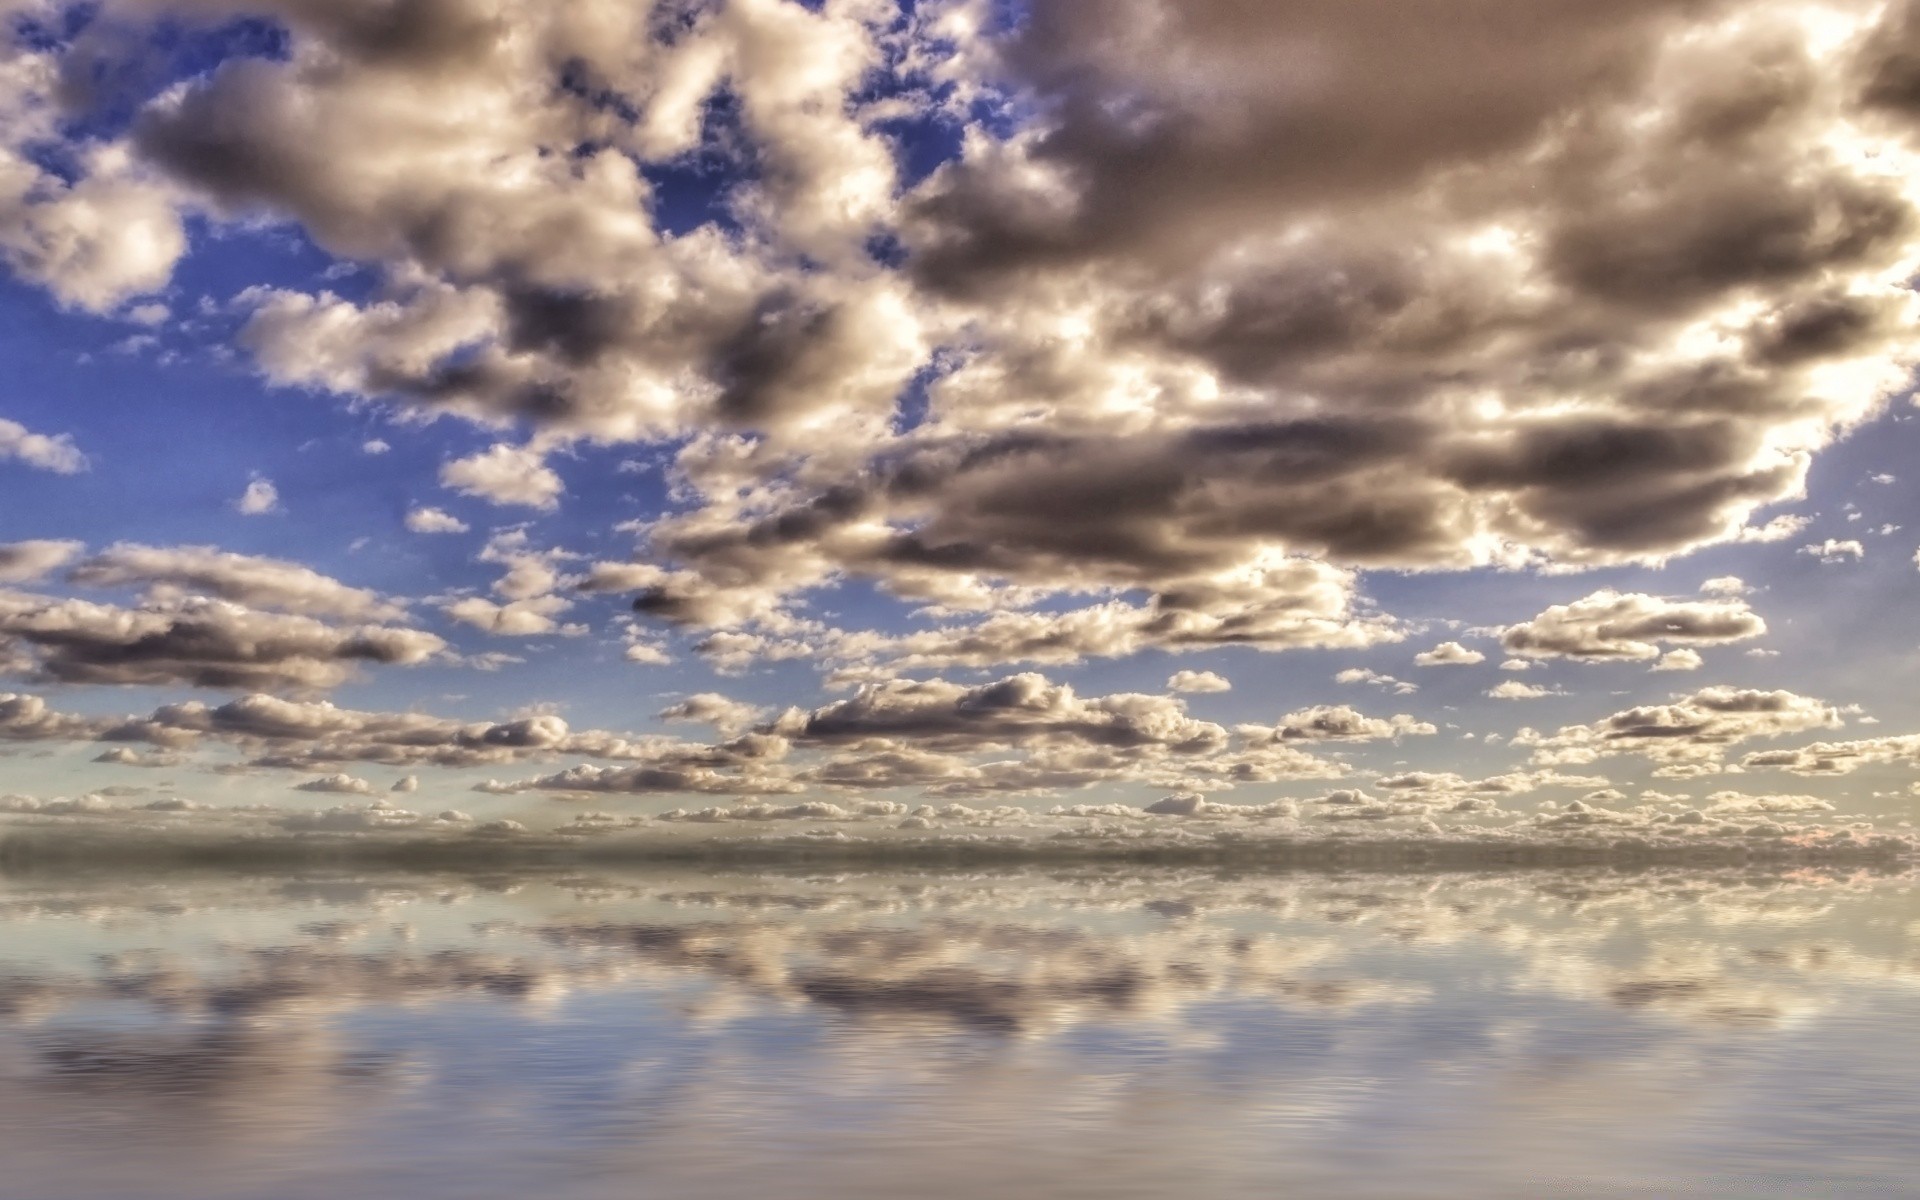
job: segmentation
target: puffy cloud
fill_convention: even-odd
[[[1490,698],[1498,700],[1528,700],[1542,698],[1550,695],[1561,694],[1546,686],[1530,684],[1517,680],[1505,680],[1488,690],[1486,694]]]
[[[1412,694],[1418,691],[1418,685],[1366,668],[1357,667],[1340,670],[1334,677],[1336,682],[1344,684],[1365,683],[1380,687],[1396,695]]]
[[[556,508],[565,487],[558,474],[545,464],[543,453],[532,447],[519,447],[497,444],[485,451],[447,464],[440,471],[440,483],[463,494],[481,498],[497,505],[516,505],[548,510]]]
[[[1368,717],[1347,705],[1319,705],[1283,716],[1269,734],[1278,742],[1318,742],[1333,741],[1350,742],[1394,739],[1407,735],[1429,736],[1437,732],[1436,727],[1405,714],[1397,714],[1390,718]]]
[[[737,733],[762,716],[762,709],[716,693],[700,693],[691,696],[661,711],[658,715],[662,720],[701,723],[708,724],[723,734]]]
[[[1535,760],[1544,763],[1582,763],[1604,755],[1634,753],[1675,765],[1711,766],[1719,763],[1727,747],[1746,741],[1839,726],[1840,714],[1832,705],[1785,690],[1766,691],[1715,685],[1660,705],[1642,705],[1616,713],[1590,725],[1566,726],[1550,737],[1525,729],[1514,737],[1514,744],[1535,746]]]
[[[1777,769],[1804,776],[1837,776],[1849,774],[1865,766],[1888,763],[1920,763],[1920,735],[1901,735],[1887,737],[1834,742],[1822,741],[1795,749],[1758,751],[1745,754],[1740,763],[1746,769]]]
[[[1125,750],[1165,749],[1191,753],[1224,746],[1228,737],[1223,727],[1187,716],[1179,700],[1133,693],[1082,699],[1069,684],[1055,684],[1037,673],[1024,673],[972,688],[942,680],[918,681],[890,680],[863,687],[855,697],[812,710],[790,709],[773,724],[772,730],[800,744],[844,744],[874,738],[903,738],[933,749],[977,750],[993,746],[1074,742]]]
[[[557,633],[566,636],[581,636],[588,631],[582,624],[564,624],[556,618],[573,608],[573,599],[555,593],[562,580],[557,566],[570,556],[561,551],[536,551],[529,546],[524,531],[513,531],[494,536],[478,556],[481,562],[499,564],[507,569],[492,588],[501,599],[496,602],[480,597],[467,597],[444,604],[441,609],[454,619],[501,636],[531,636]]]
[[[404,525],[411,532],[427,534],[454,534],[468,532],[470,527],[464,522],[441,509],[432,507],[415,507],[406,514]]]
[[[1227,692],[1232,689],[1231,681],[1216,673],[1208,671],[1182,670],[1171,676],[1167,682],[1167,687],[1170,692],[1194,694]]]
[[[1456,641],[1448,641],[1440,644],[1429,650],[1415,656],[1415,665],[1426,666],[1455,665],[1471,665],[1485,661],[1485,654],[1467,647]]]
[[[70,435],[47,435],[35,433],[16,422],[0,417],[0,462],[16,461],[34,468],[60,474],[76,474],[87,469],[88,461],[74,443]]]
[[[1652,561],[1718,541],[1792,536],[1798,517],[1753,524],[1766,506],[1799,495],[1812,457],[1906,388],[1914,359],[1913,121],[1892,80],[1913,36],[1899,10],[1870,3],[1582,6],[1499,0],[1474,16],[1345,6],[1044,0],[995,33],[882,5],[703,5],[663,31],[643,6],[454,3],[398,9],[274,0],[196,0],[163,6],[171,18],[267,17],[288,30],[284,56],[232,58],[136,105],[130,137],[97,144],[72,181],[51,179],[26,150],[60,134],[32,82],[6,105],[0,248],[19,272],[96,307],[164,275],[180,251],[179,210],[217,222],[285,219],[333,254],[379,266],[382,286],[364,300],[261,288],[245,296],[245,343],[269,378],[535,432],[460,463],[454,486],[544,508],[561,492],[540,455],[578,437],[683,443],[674,479],[686,508],[646,531],[649,555],[676,574],[641,595],[650,614],[718,626],[851,574],[921,599],[1003,583],[1053,594],[1137,590],[1152,621],[1174,613],[1170,636],[1129,631],[1140,645],[1301,644],[1297,604],[1180,605],[1184,584],[1307,554],[1345,568]],[[959,155],[916,184],[902,178],[887,125],[903,113],[964,123]],[[731,192],[688,225],[649,179],[650,169],[698,160],[730,167]],[[1112,637],[1086,616],[1065,632],[1000,622],[991,644],[1042,649],[1051,634],[1095,655]],[[8,40],[28,79],[54,78],[64,49]],[[160,6],[113,0],[106,18],[138,23]],[[943,641],[922,663],[968,661]]]
[[[1829,538],[1822,542],[1803,546],[1799,553],[1817,558],[1824,564],[1832,564],[1850,561],[1859,561],[1864,558],[1864,546],[1857,540],[1838,540]]]
[[[51,710],[42,697],[15,693],[0,693],[0,740],[25,741],[84,739],[93,737],[99,728],[97,723]]]
[[[1119,600],[1064,612],[1000,612],[975,625],[941,628],[891,637],[868,635],[840,639],[836,652],[847,657],[878,657],[899,668],[989,667],[1021,662],[1067,664],[1089,657],[1124,657],[1150,647],[1184,650],[1240,645],[1271,651],[1299,648],[1362,647],[1402,637],[1389,619],[1355,611],[1349,573],[1303,560],[1296,560],[1231,579],[1212,578],[1179,581],[1143,608]]]
[[[67,683],[184,685],[235,690],[323,691],[346,681],[360,664],[418,666],[446,649],[443,640],[424,631],[380,625],[334,626],[305,615],[263,612],[225,601],[194,597],[160,600],[129,608],[0,590],[0,637],[25,648],[28,656],[21,669],[35,678]]]
[[[1643,660],[1659,658],[1661,642],[1689,645],[1718,645],[1750,639],[1766,633],[1766,623],[1741,600],[1733,597],[1706,601],[1675,601],[1648,595],[1603,589],[1573,603],[1553,606],[1529,621],[1502,630],[1502,643],[1507,652],[1531,658],[1571,658],[1584,661]]]
[[[250,481],[240,497],[234,503],[234,509],[243,515],[252,516],[266,515],[279,511],[280,500],[278,490],[270,480],[256,474]]]
[[[1702,583],[1699,590],[1706,594],[1724,596],[1737,596],[1750,593],[1753,589],[1737,576],[1728,575],[1708,579]]]
[[[375,796],[380,790],[364,779],[342,773],[337,773],[308,780],[293,786],[294,790],[303,792]]]
[[[82,543],[75,541],[51,540],[31,540],[13,543],[0,543],[0,583],[34,583],[75,558],[84,548]]]
[[[68,581],[86,587],[138,586],[145,589],[150,602],[177,600],[184,593],[205,595],[252,607],[337,618],[389,620],[403,616],[403,610],[369,590],[351,587],[301,565],[283,560],[224,552],[210,546],[157,547],[122,542],[86,559],[68,572]]]
[[[383,800],[374,800],[364,806],[344,806],[304,813],[290,814],[280,821],[284,828],[296,831],[339,832],[368,832],[397,829],[409,829],[419,825],[422,819],[420,814],[395,807]],[[353,788],[313,787],[305,790],[355,792]],[[350,777],[339,776],[333,778],[346,779]]]
[[[1650,670],[1658,672],[1691,671],[1700,669],[1705,663],[1699,652],[1686,648],[1681,648],[1665,652]]]

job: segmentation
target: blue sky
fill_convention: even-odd
[[[363,806],[412,778],[406,805],[552,822],[582,803],[624,814],[749,804],[1096,806],[1182,797],[1313,826],[1362,815],[1386,828],[1658,827],[1700,810],[1711,823],[1909,819],[1920,730],[1908,683],[1920,658],[1913,416],[1916,111],[1900,73],[1917,35],[1902,9],[1850,2],[1640,6],[1618,20],[1497,3],[1473,30],[1424,13],[1389,31],[1366,13],[1198,4],[591,3],[251,0],[0,1],[0,692],[1,788],[22,808],[86,794]]]

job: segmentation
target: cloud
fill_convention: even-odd
[[[1416,655],[1414,662],[1420,666],[1460,665],[1470,665],[1483,662],[1486,656],[1481,652],[1467,648],[1457,641],[1448,641],[1440,644],[1429,650]]]
[[[1702,583],[1699,590],[1706,594],[1724,596],[1737,596],[1750,593],[1754,589],[1737,576],[1728,575],[1708,579]]]
[[[1198,694],[1227,692],[1233,689],[1231,681],[1213,672],[1207,671],[1181,670],[1170,677],[1166,685],[1169,692]]]
[[[1839,540],[1828,538],[1824,542],[1803,546],[1798,553],[1815,557],[1824,564],[1832,564],[1849,561],[1861,561],[1864,557],[1864,548],[1858,540]]]
[[[656,714],[662,720],[708,724],[723,734],[733,734],[745,729],[762,715],[764,710],[758,707],[740,702],[716,693],[700,693],[688,697]]]
[[[892,6],[721,5],[661,31],[643,10],[504,2],[480,18],[463,4],[421,9],[403,34],[385,10],[262,0],[167,10],[176,20],[250,14],[284,26],[285,55],[231,57],[158,94],[130,96],[133,117],[56,180],[15,150],[60,136],[40,84],[19,82],[6,143],[28,185],[0,204],[0,254],[67,301],[101,306],[164,280],[184,249],[183,212],[215,226],[277,220],[382,276],[367,300],[263,286],[245,293],[243,346],[271,381],[531,434],[448,466],[450,487],[546,510],[562,493],[542,456],[577,440],[674,444],[677,511],[645,532],[647,558],[676,573],[642,610],[662,619],[740,625],[716,596],[750,594],[755,611],[853,576],[910,597],[1004,584],[1059,595],[1137,591],[1136,615],[1173,618],[1172,642],[1136,629],[1139,645],[1299,644],[1292,603],[1181,608],[1182,585],[1304,555],[1347,569],[1657,562],[1711,543],[1790,536],[1799,518],[1761,514],[1801,493],[1813,458],[1905,390],[1915,360],[1910,120],[1884,77],[1911,35],[1899,12],[1845,2],[1822,8],[1821,34],[1784,3],[1727,8],[1635,0],[1606,14],[1498,0],[1471,22],[1437,10],[1383,23],[1374,7],[1045,0],[990,28],[941,17],[898,22]],[[694,160],[715,164],[729,192],[688,227],[673,227],[652,173]],[[902,114],[955,125],[960,149],[922,180],[903,178],[891,123]],[[1088,617],[1064,632],[1000,623],[989,639],[1032,650],[1052,633],[1097,655]],[[58,78],[64,46],[21,47],[34,79]],[[154,11],[121,0],[107,16],[139,27]],[[965,651],[935,645],[920,665],[963,664]]]
[[[15,461],[30,467],[58,474],[71,475],[86,471],[89,461],[78,449],[70,436],[65,434],[52,436],[34,433],[19,423],[0,417],[0,462]]]
[[[466,523],[440,509],[431,507],[417,507],[409,510],[405,518],[405,527],[412,532],[426,534],[454,534],[468,532],[470,528]]]
[[[500,601],[470,596],[443,604],[441,610],[454,619],[500,636],[535,636],[549,634],[580,637],[589,631],[585,625],[562,622],[556,618],[573,608],[574,600],[555,592],[563,583],[558,566],[571,556],[563,551],[539,551],[530,547],[524,531],[514,530],[493,536],[478,557],[478,561],[502,565],[506,570],[492,588]]]
[[[1517,680],[1505,680],[1487,691],[1486,695],[1490,698],[1498,700],[1530,700],[1563,693],[1545,686],[1530,684]]]
[[[76,541],[48,540],[31,540],[13,543],[0,543],[0,583],[33,583],[42,579],[77,556],[84,548],[84,544]]]
[[[1840,714],[1832,705],[1785,690],[1764,691],[1719,685],[1705,688],[1665,704],[1637,706],[1614,714],[1590,725],[1566,726],[1550,737],[1525,729],[1515,736],[1513,744],[1534,746],[1536,763],[1588,763],[1602,756],[1633,753],[1677,766],[1713,766],[1719,763],[1727,747],[1746,741],[1839,726]]]
[[[1398,695],[1412,694],[1418,691],[1418,685],[1366,668],[1355,667],[1342,670],[1335,675],[1335,681],[1342,684],[1365,683],[1375,685]]]
[[[113,545],[73,567],[66,576],[71,583],[90,588],[144,587],[148,601],[162,603],[196,593],[256,608],[349,619],[393,620],[404,616],[404,609],[369,590],[351,587],[301,565],[283,560],[224,552],[210,546],[157,547],[125,542]]]
[[[1741,766],[1748,770],[1775,769],[1810,777],[1847,775],[1865,766],[1889,763],[1920,763],[1920,735],[1898,735],[1888,737],[1834,742],[1822,741],[1795,749],[1750,752],[1741,759]]]
[[[1699,652],[1686,648],[1682,648],[1669,651],[1662,655],[1651,670],[1658,672],[1691,671],[1700,669],[1705,663]]]
[[[1367,741],[1398,738],[1405,735],[1430,736],[1437,732],[1436,726],[1404,714],[1398,714],[1390,718],[1369,717],[1346,705],[1318,705],[1283,716],[1270,733],[1279,742]]]
[[[1173,749],[1190,753],[1224,746],[1228,737],[1222,727],[1187,716],[1181,703],[1169,697],[1129,694],[1082,699],[1069,684],[1057,684],[1036,673],[1023,673],[971,688],[943,680],[887,681],[863,687],[855,697],[812,710],[790,709],[772,724],[772,731],[802,744],[844,744],[878,737],[907,739],[931,749],[977,750],[995,746],[1068,742],[1130,750]]]
[[[1766,633],[1767,624],[1736,597],[1707,601],[1675,601],[1638,593],[1624,593],[1603,589],[1570,604],[1552,606],[1530,621],[1503,629],[1502,646],[1510,653],[1532,658],[1570,658],[1583,661],[1642,660],[1659,658],[1661,642],[1689,645],[1719,645],[1750,639]]]
[[[252,516],[266,515],[280,511],[279,505],[280,501],[278,490],[271,480],[255,474],[242,494],[234,503],[234,508],[243,515]]]
[[[440,483],[463,494],[480,498],[497,505],[516,505],[548,510],[556,509],[565,488],[558,474],[546,466],[541,452],[531,447],[519,447],[497,444],[487,450],[466,458],[447,463],[440,471]]]
[[[0,643],[9,640],[29,654],[20,669],[31,678],[60,683],[182,685],[230,690],[323,691],[347,681],[361,664],[415,666],[445,650],[443,639],[419,630],[381,625],[335,626],[305,615],[263,612],[226,601],[193,597],[156,600],[131,608],[0,590]]]
[[[342,773],[337,773],[308,780],[293,786],[294,790],[303,792],[375,796],[380,790],[366,780]]]

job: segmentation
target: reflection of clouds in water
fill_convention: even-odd
[[[1468,1129],[1514,1129],[1513,1171],[1551,1151],[1578,1178],[1605,1178],[1613,1150],[1685,1123],[1721,1088],[1775,1087],[1760,1049],[1826,1038],[1834,1070],[1901,1034],[1856,1023],[1920,994],[1910,877],[1868,873],[1646,872],[1233,875],[1195,870],[1033,873],[542,873],[489,876],[181,876],[14,879],[0,909],[0,1156],[25,1179],[75,1178],[76,1149],[110,1110],[124,1166],[79,1172],[98,1185],[199,1156],[265,1198],[377,1193],[402,1165],[429,1155],[447,1195],[626,1196],[609,1181],[647,1178],[662,1193],[882,1194],[909,1166],[954,1195],[1022,1188],[1045,1176],[1114,1194],[1268,1194],[1282,1176],[1307,1194],[1332,1194],[1360,1148],[1406,1165],[1387,1192],[1410,1195],[1508,1137]]]

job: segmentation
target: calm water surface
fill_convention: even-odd
[[[1920,1183],[1920,908],[1910,876],[1832,873],[1576,873],[1238,876],[1129,870],[995,875],[645,874],[590,876],[186,875],[0,878],[0,1196],[6,1200],[421,1197],[1093,1197],[1910,1196]]]

